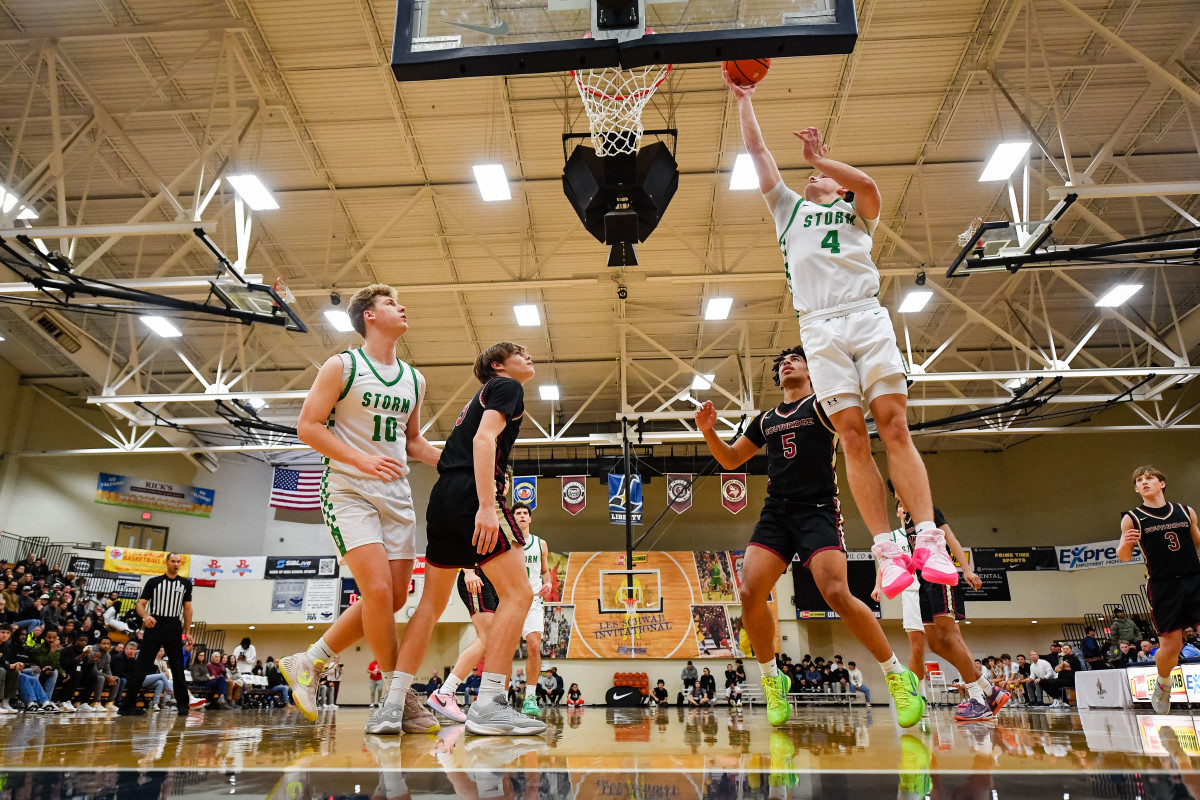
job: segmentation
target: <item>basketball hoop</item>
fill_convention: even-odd
[[[983,222],[982,218],[976,217],[970,224],[967,229],[958,235],[957,239],[959,247],[966,247],[978,229],[982,226]]]
[[[272,288],[284,303],[291,304],[295,303],[295,296],[289,289],[287,280],[281,276],[274,281]]]
[[[599,157],[637,153],[643,132],[642,113],[647,103],[672,70],[673,64],[651,65],[624,70],[619,68],[576,70],[571,71],[588,116],[595,151]]]

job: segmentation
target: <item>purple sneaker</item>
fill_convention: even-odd
[[[991,720],[994,716],[992,710],[984,703],[972,698],[963,706],[957,707],[954,717],[956,721],[970,722],[975,721]]]
[[[1011,698],[1010,693],[994,685],[992,691],[987,699],[987,704],[991,711],[993,716],[998,714]]]

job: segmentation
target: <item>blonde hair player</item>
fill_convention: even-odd
[[[1117,554],[1121,561],[1128,561],[1133,557],[1135,547],[1141,546],[1147,577],[1146,593],[1151,605],[1151,618],[1159,636],[1159,646],[1155,655],[1158,677],[1151,701],[1155,714],[1169,714],[1171,697],[1171,672],[1178,663],[1183,644],[1182,628],[1200,624],[1200,532],[1195,508],[1165,500],[1166,475],[1153,466],[1138,467],[1133,474],[1134,491],[1143,499],[1140,507],[1124,512],[1121,519],[1121,536]]]
[[[331,356],[321,368],[300,411],[298,437],[325,457],[326,469],[321,482],[322,513],[341,558],[354,576],[361,599],[341,615],[307,651],[281,658],[280,669],[304,717],[315,720],[318,677],[340,653],[365,636],[377,662],[386,667],[395,663],[399,645],[393,613],[404,605],[416,551],[416,517],[407,476],[409,457],[436,467],[441,454],[420,434],[420,408],[426,385],[419,372],[396,357],[396,343],[409,329],[406,311],[391,286],[376,284],[358,290],[351,298],[347,312],[356,331],[365,339],[361,347]],[[405,699],[404,730],[411,732],[437,731],[439,725],[414,694]],[[367,733],[400,732],[383,729],[378,708],[366,724]]]
[[[883,559],[883,592],[891,599],[913,581],[913,569],[921,569],[927,581],[955,586],[959,576],[946,554],[945,538],[935,522],[927,472],[907,429],[906,375],[888,312],[879,305],[880,275],[871,258],[873,235],[883,203],[876,183],[863,171],[826,157],[827,149],[817,128],[807,128],[794,134],[803,142],[803,157],[816,171],[799,195],[786,186],[760,131],[751,103],[755,88],[735,85],[725,73],[725,81],[737,100],[744,144],[755,165],[760,188],[774,218],[805,351],[808,357],[814,391],[842,441],[850,488],[860,512],[876,541],[887,542],[891,528],[883,480],[872,456],[863,405],[868,406],[886,451],[889,471],[902,499],[916,521],[917,537],[911,560]]]

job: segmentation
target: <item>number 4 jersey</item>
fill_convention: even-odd
[[[418,405],[421,392],[421,376],[413,367],[399,360],[389,366],[374,362],[359,348],[339,354],[343,364],[343,389],[329,417],[328,429],[340,440],[363,453],[393,457],[403,465],[403,474],[407,476],[406,433],[409,418]],[[348,464],[326,460],[326,464],[335,471],[358,477],[370,477]]]
[[[784,256],[787,278],[795,309],[799,316],[877,297],[880,287],[879,273],[871,258],[873,232],[879,221],[863,219],[852,203],[841,199],[826,205],[810,202],[780,182],[763,196],[772,210],[779,244]]]
[[[779,500],[817,505],[835,504],[837,500],[836,459],[837,436],[813,394],[793,403],[783,403],[758,415],[749,425],[745,433],[746,438],[759,447],[766,445],[768,462],[768,495]]]

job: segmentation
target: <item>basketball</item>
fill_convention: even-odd
[[[771,59],[767,58],[727,61],[722,62],[722,68],[727,72],[734,83],[743,87],[755,85],[765,78],[770,68]]]

